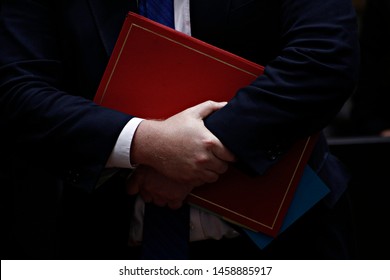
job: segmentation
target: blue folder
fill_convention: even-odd
[[[330,190],[312,169],[308,166],[306,166],[303,175],[294,195],[293,199],[287,213],[281,228],[280,233],[287,229],[291,225],[306,212],[310,209],[323,198],[328,194]],[[264,249],[268,245],[274,240],[274,238],[260,232],[255,232],[244,228],[244,231],[260,249]]]

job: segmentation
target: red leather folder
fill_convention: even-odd
[[[222,101],[229,101],[241,87],[248,85],[258,76],[263,73],[263,67],[247,60],[133,13],[128,13],[94,100],[97,104],[144,118],[166,118],[187,108],[207,100]],[[314,141],[312,137],[298,141],[290,151],[273,167],[264,176],[250,177],[232,167],[217,183],[209,184],[197,188],[188,196],[188,202],[203,208],[237,224],[274,236],[278,233],[280,227],[311,151]]]

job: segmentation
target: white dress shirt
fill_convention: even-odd
[[[191,206],[190,213],[190,240],[193,241],[208,239],[220,239],[224,236],[229,238],[237,236],[238,234],[233,228],[216,216]],[[138,126],[143,120],[135,117],[130,120],[121,132],[113,150],[107,163],[106,167],[129,168],[134,168],[131,164],[131,159],[130,148],[134,134]],[[190,11],[189,0],[174,0],[175,29],[191,36]],[[143,218],[144,212],[144,202],[140,196],[136,199],[134,215],[131,224],[129,236],[129,240],[130,244],[137,244],[142,241]]]

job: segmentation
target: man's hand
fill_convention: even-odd
[[[150,202],[160,206],[167,206],[172,209],[177,209],[181,207],[185,199],[194,187],[192,186],[175,182],[162,175],[150,167],[140,166],[134,172],[128,179],[127,184],[127,192],[131,195],[139,193],[146,203]]]
[[[203,119],[212,112],[221,108],[227,103],[225,102],[218,103],[212,101],[208,101],[183,111],[163,121],[145,120],[140,124],[134,136],[131,152],[133,163],[149,166],[153,168],[160,173],[176,182],[193,186],[197,186],[215,181],[228,169],[228,163],[234,161],[234,157],[212,133],[204,126]]]

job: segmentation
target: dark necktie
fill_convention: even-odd
[[[189,258],[189,206],[186,205],[179,209],[173,210],[166,207],[160,207],[150,203],[146,203],[145,206],[143,236],[141,259],[170,260],[183,260]]]
[[[173,0],[139,0],[139,13],[144,16],[155,21],[170,27],[174,29],[174,11]]]
[[[145,208],[143,234],[143,241],[141,259],[188,259],[189,255],[189,209],[188,204],[177,210],[173,210],[166,207],[159,207],[151,203],[146,203]],[[139,13],[142,15],[167,26],[174,28],[173,0],[139,0]]]

